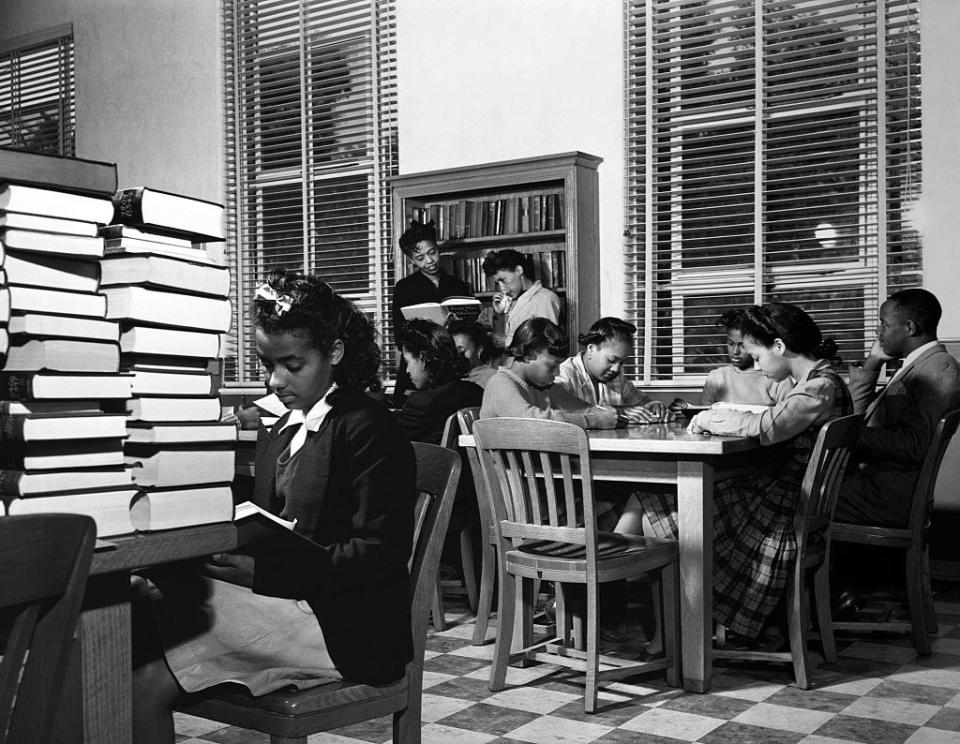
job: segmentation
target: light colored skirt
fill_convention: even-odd
[[[205,608],[210,619],[209,626],[199,633],[165,646],[166,660],[173,674],[186,692],[196,692],[220,683],[232,682],[244,685],[256,696],[288,686],[304,689],[341,679],[328,653],[320,626],[307,602],[254,594],[251,589],[207,577],[210,592]]]

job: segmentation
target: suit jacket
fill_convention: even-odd
[[[960,405],[960,364],[939,344],[925,352],[901,372],[880,392],[875,391],[878,374],[852,367],[849,386],[854,402],[855,412],[865,414],[865,425],[854,453],[863,487],[879,495],[881,509],[889,512],[880,523],[905,522],[914,488],[937,423],[944,414]]]
[[[447,419],[451,414],[462,408],[480,406],[483,398],[483,388],[472,382],[461,379],[456,379],[436,387],[413,392],[407,399],[404,406],[397,416],[401,428],[410,440],[440,445],[444,427]]]
[[[342,389],[331,395],[333,407],[317,432],[309,432],[297,467],[308,474],[293,484],[285,500],[276,491],[276,462],[298,428],[292,427],[277,435],[284,419],[271,432],[261,429],[256,456],[256,478],[253,501],[262,507],[289,520],[297,519],[297,530],[322,547],[316,551],[275,550],[258,552],[255,561],[254,591],[267,595],[308,600],[320,624],[332,659],[346,679],[380,685],[400,678],[412,654],[408,561],[412,551],[413,513],[416,500],[416,463],[412,447],[387,409],[360,392]]]

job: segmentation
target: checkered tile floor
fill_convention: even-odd
[[[423,744],[485,744],[499,742],[664,744],[699,742],[706,744],[839,744],[846,741],[867,744],[960,744],[960,586],[938,586],[937,605],[940,629],[931,657],[917,657],[907,638],[878,635],[840,640],[839,664],[818,666],[814,673],[815,688],[805,692],[791,685],[792,673],[785,664],[718,667],[710,694],[690,694],[667,687],[660,672],[601,689],[601,710],[592,716],[582,713],[582,687],[571,672],[544,665],[509,670],[507,689],[494,694],[486,687],[493,645],[471,646],[472,616],[455,610],[446,614],[451,627],[427,638],[423,707]],[[250,744],[269,741],[265,735],[178,714],[176,726],[178,744]],[[390,720],[386,718],[309,737],[310,744],[367,744],[391,741]]]

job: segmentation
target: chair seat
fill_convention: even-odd
[[[678,548],[677,541],[612,533],[598,533],[598,570],[606,579],[611,574],[635,575],[677,560]],[[529,541],[518,547],[505,553],[506,564],[513,571],[527,575],[541,575],[549,580],[548,573],[552,571],[573,572],[587,572],[586,546],[552,541]]]

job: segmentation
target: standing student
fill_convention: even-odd
[[[541,282],[534,277],[532,263],[527,256],[513,249],[507,249],[489,253],[482,264],[484,275],[493,277],[498,291],[493,296],[493,308],[496,313],[505,315],[504,346],[509,346],[518,327],[525,321],[532,318],[545,318],[558,325],[560,321],[561,301],[554,292],[542,286]]]
[[[380,685],[401,678],[412,651],[407,563],[411,553],[416,492],[416,463],[413,449],[388,410],[363,393],[376,379],[380,355],[372,325],[362,312],[316,277],[287,274],[278,270],[258,289],[253,309],[257,350],[272,389],[290,411],[258,441],[253,502],[295,524],[296,531],[316,544],[316,550],[298,550],[278,542],[267,549],[214,555],[195,579],[201,585],[195,594],[186,591],[183,576],[165,583],[160,576],[148,602],[135,607],[134,731],[136,743],[174,741],[171,707],[181,694],[199,691],[226,681],[239,682],[257,696],[289,685],[307,687],[342,678]],[[197,619],[194,627],[184,627],[185,617]]]
[[[556,383],[572,394],[589,403],[614,407],[633,424],[660,422],[673,419],[673,415],[662,402],[652,400],[623,376],[622,369],[631,356],[636,327],[624,320],[613,317],[604,317],[595,322],[587,333],[581,334],[578,339],[583,351],[565,360],[560,366]]]
[[[849,390],[829,364],[836,353],[836,343],[823,339],[816,323],[800,308],[783,302],[745,308],[742,320],[744,346],[764,375],[778,381],[790,376],[798,383],[782,400],[762,413],[725,409],[708,409],[697,414],[688,426],[691,432],[755,437],[764,448],[757,454],[753,472],[716,483],[714,506],[714,618],[733,632],[754,639],[764,627],[783,592],[797,550],[793,519],[805,471],[819,428],[829,420],[854,412]],[[677,538],[677,494],[641,492],[639,496],[646,521],[644,531],[665,538]]]
[[[432,220],[424,225],[414,219],[398,241],[404,254],[416,269],[414,273],[399,280],[394,289],[392,314],[395,341],[405,320],[401,309],[407,306],[427,302],[439,302],[452,296],[473,296],[472,288],[463,281],[441,270],[435,227]],[[395,407],[401,408],[406,394],[412,386],[402,358],[397,369],[393,401]]]

